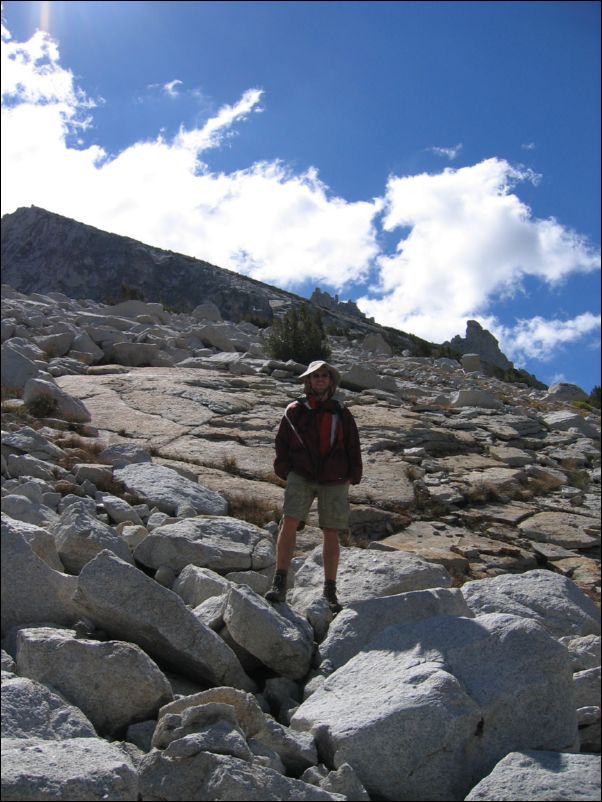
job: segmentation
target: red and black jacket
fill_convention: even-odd
[[[288,406],[280,424],[276,439],[276,456],[274,462],[274,471],[281,479],[286,479],[291,470],[309,480],[323,484],[359,484],[362,474],[362,461],[358,430],[350,410],[333,400],[311,403],[307,397],[302,397]]]

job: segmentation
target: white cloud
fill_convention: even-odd
[[[212,118],[200,129],[193,129],[189,131],[181,129],[174,141],[174,146],[195,153],[219,146],[226,132],[231,128],[234,123],[244,119],[253,111],[257,112],[262,110],[258,105],[263,94],[261,89],[252,89],[246,91],[236,105],[225,105],[218,112],[216,116]]]
[[[183,86],[183,81],[179,79],[176,79],[162,84],[158,83],[149,84],[147,88],[150,90],[158,90],[173,98],[179,97],[181,93],[179,87]],[[140,102],[144,102],[142,98],[140,98]]]
[[[451,161],[455,160],[461,151],[464,146],[460,143],[450,148],[446,148],[434,146],[425,149],[434,153],[434,154],[448,158]]]
[[[569,320],[545,319],[539,316],[518,321],[513,328],[492,324],[491,328],[502,344],[506,354],[520,365],[528,359],[535,359],[541,361],[548,361],[554,357],[559,348],[575,343],[586,338],[590,338],[590,347],[600,346],[600,316],[587,312]]]
[[[91,102],[75,88],[72,74],[60,66],[58,48],[46,34],[36,34],[29,42],[14,46],[7,33],[2,45],[7,91],[2,116],[2,214],[32,204],[153,245],[192,255],[282,286],[294,287],[309,279],[337,289],[364,274],[377,251],[374,217],[381,207],[378,201],[350,203],[330,195],[314,169],[295,175],[279,162],[263,162],[230,174],[213,173],[201,159],[203,152],[219,146],[233,131],[236,125],[261,109],[262,89],[248,89],[235,104],[222,106],[203,126],[190,130],[181,129],[171,141],[160,135],[153,141],[137,142],[109,159],[102,147],[71,147],[66,138]],[[170,86],[174,92],[179,82],[173,81]]]
[[[178,97],[179,93],[178,87],[184,84],[180,79],[175,79],[165,84],[164,84],[163,88],[166,93],[172,97]]]
[[[58,46],[45,34],[38,33],[26,43],[16,43],[3,31],[2,54],[2,214],[32,204],[159,247],[185,253],[293,290],[308,281],[345,293],[376,268],[377,282],[358,302],[361,309],[381,322],[440,343],[465,330],[466,319],[477,319],[493,331],[510,357],[546,359],[555,349],[593,335],[597,318],[587,312],[570,321],[546,321],[538,317],[505,328],[491,315],[494,300],[520,292],[523,279],[529,275],[555,286],[576,272],[599,269],[600,257],[582,238],[553,219],[537,220],[512,190],[518,182],[539,180],[533,172],[494,158],[456,170],[447,167],[442,173],[390,178],[383,199],[352,202],[332,195],[313,168],[296,174],[279,161],[260,162],[233,173],[214,173],[202,160],[204,152],[220,146],[239,124],[261,109],[262,89],[247,89],[236,103],[225,105],[199,128],[181,131],[171,140],[160,134],[154,140],[138,142],[110,158],[101,147],[69,144],[70,135],[88,126],[93,102],[75,85],[72,73],[60,66]],[[379,213],[385,232],[400,232],[396,253],[384,254],[378,248]],[[176,93],[179,81],[164,85]],[[441,153],[450,158],[459,145]]]
[[[504,160],[489,159],[475,165],[455,170],[447,167],[442,173],[390,178],[387,188],[383,227],[388,231],[402,230],[407,235],[398,241],[397,254],[378,258],[378,282],[358,303],[359,307],[380,322],[406,330],[432,340],[445,340],[464,330],[466,320],[486,316],[493,302],[521,291],[523,279],[532,276],[551,285],[557,284],[576,272],[592,271],[600,268],[600,253],[589,246],[582,238],[553,219],[541,220],[533,218],[531,210],[511,191],[518,181],[537,181],[538,177],[531,171],[514,167]]]

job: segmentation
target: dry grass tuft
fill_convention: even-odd
[[[63,457],[59,464],[64,468],[69,470],[75,465],[79,463],[93,463],[97,462],[98,454],[104,450],[105,445],[99,441],[83,437],[75,433],[70,433],[57,439],[56,444],[66,452],[66,457]]]
[[[262,477],[262,481],[275,485],[282,488],[286,487],[287,482],[279,477],[272,471]]]
[[[507,492],[501,492],[499,487],[490,482],[482,481],[471,485],[467,490],[462,493],[466,502],[473,504],[483,504],[501,500],[507,497]]]
[[[1,402],[3,402],[12,399],[21,399],[23,396],[23,388],[12,387],[2,384],[0,387],[0,398]]]
[[[272,521],[278,521],[283,513],[268,502],[256,497],[251,497],[245,494],[221,491],[221,495],[227,500],[229,507],[229,515],[261,527]]]

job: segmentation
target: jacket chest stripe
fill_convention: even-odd
[[[332,413],[331,418],[331,423],[330,444],[331,448],[333,447],[336,439],[337,428],[338,422],[338,415]]]

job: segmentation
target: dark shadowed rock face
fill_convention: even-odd
[[[146,245],[129,238],[112,234],[33,206],[18,209],[2,218],[2,267],[3,281],[21,292],[61,292],[71,297],[80,297],[108,303],[114,303],[132,297],[154,302],[185,311],[209,300],[217,305],[226,319],[239,320],[247,314],[272,319],[270,300],[289,302],[296,297],[285,292],[197,259]]]

